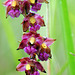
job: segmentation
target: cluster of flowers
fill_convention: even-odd
[[[4,6],[6,6],[6,18],[9,16],[13,17],[11,18],[19,17],[19,16],[21,13],[24,17],[23,22],[21,23],[23,27],[23,32],[25,32],[22,37],[22,41],[20,43],[18,48],[17,49],[17,50],[24,49],[25,52],[31,56],[29,57],[27,57],[19,59],[20,63],[21,62],[16,68],[17,71],[25,71],[26,75],[40,75],[39,71],[38,70],[40,70],[42,72],[46,73],[45,69],[43,67],[40,62],[37,61],[36,56],[37,55],[39,60],[43,61],[47,61],[49,57],[50,58],[52,57],[50,48],[49,47],[53,42],[54,44],[55,39],[49,38],[45,38],[41,36],[41,35],[37,33],[37,30],[39,30],[41,26],[45,26],[45,24],[43,18],[43,17],[38,14],[32,13],[31,10],[36,12],[41,9],[41,6],[43,2],[48,3],[48,1],[44,0],[6,0],[8,1],[4,2]],[[26,33],[27,30],[28,30],[30,31]]]

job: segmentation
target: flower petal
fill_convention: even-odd
[[[38,24],[41,26],[45,26],[44,20],[43,17],[39,16],[41,15],[36,14],[35,17],[37,25]]]
[[[28,21],[24,21],[23,23],[22,21],[23,27],[23,32],[26,32],[29,28],[29,22]]]
[[[23,39],[20,43],[18,49],[16,50],[22,49],[27,46],[27,39]]]
[[[25,71],[25,64],[21,64],[21,62],[18,66],[17,64],[16,70],[19,71]]]
[[[37,69],[38,69],[42,72],[46,73],[45,69],[43,67],[39,62],[34,62]]]
[[[25,64],[31,59],[29,57],[25,57],[18,60],[23,64]]]
[[[31,54],[33,54],[37,52],[38,51],[34,48],[29,46],[27,47],[25,47],[24,50],[26,53],[30,55]]]
[[[24,0],[21,5],[23,7],[20,8],[23,15],[25,16],[25,13],[28,14],[30,9],[30,3],[26,0]]]
[[[39,3],[35,3],[34,5],[33,3],[31,10],[36,12],[41,9],[41,5],[43,5]]]
[[[55,40],[56,42],[56,39],[48,38],[43,42],[48,46],[49,46],[53,44],[54,42]]]

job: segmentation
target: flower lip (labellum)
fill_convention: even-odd
[[[45,52],[42,53],[40,53],[39,56],[38,56],[41,61],[45,61],[43,60],[47,61],[47,60],[49,56],[50,55]]]
[[[36,53],[38,51],[33,47],[28,46],[24,48],[24,51],[28,54],[30,55]]]
[[[31,10],[36,12],[41,9],[41,5],[43,5],[39,3],[35,3],[34,5],[33,3]]]
[[[34,26],[30,27],[29,31],[34,32],[35,32],[40,29],[40,25],[36,25],[33,27]]]
[[[8,12],[8,13],[12,18],[16,17],[20,17],[19,16],[21,12],[18,10],[13,10],[13,9]]]

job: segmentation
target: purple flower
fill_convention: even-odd
[[[20,9],[20,0],[7,0],[4,4],[5,7],[6,5],[6,18],[7,18],[9,14],[12,18],[16,17],[19,17],[20,13],[21,13],[19,9]]]
[[[39,55],[38,53],[38,57],[41,61],[45,61],[43,60],[47,61],[47,59],[52,57],[50,48],[48,47],[53,43],[55,43],[53,42],[57,39],[47,38],[46,38],[41,45]]]
[[[30,29],[30,31],[35,31],[39,30],[41,26],[45,26],[45,24],[43,19],[44,18],[40,16],[40,15],[32,13],[29,13],[23,20],[22,24],[23,26],[23,31],[25,32],[30,28],[28,27],[32,27]],[[34,29],[33,30],[33,28],[34,28]]]
[[[36,12],[41,9],[41,5],[43,5],[39,3],[35,3],[34,5],[33,3],[31,10]]]
[[[35,48],[34,51],[36,51],[36,49],[39,49],[40,45],[42,44],[44,39],[42,37],[40,37],[40,34],[38,34],[34,32],[25,33],[25,34],[23,34],[23,36],[22,36],[22,41],[20,43],[18,48],[18,51],[19,49],[24,49],[25,48],[25,50],[27,53],[32,53],[32,52],[30,52],[30,49],[32,49]],[[25,48],[26,46],[27,48]],[[33,46],[33,47],[32,46]],[[28,49],[28,50],[27,49]],[[28,52],[29,51],[29,52]]]
[[[40,63],[35,60],[31,59],[27,57],[23,58],[18,60],[21,62],[16,68],[17,71],[25,71],[27,73],[25,74],[32,75],[40,75],[38,71],[36,70],[40,70],[42,72],[46,73],[45,69],[43,67]]]

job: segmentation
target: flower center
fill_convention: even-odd
[[[29,64],[26,65],[26,70],[30,70],[31,68]]]
[[[34,44],[35,40],[35,38],[33,37],[30,38],[30,43],[33,44]]]
[[[42,43],[42,46],[43,48],[47,48],[47,45],[44,43]]]
[[[34,17],[30,17],[30,23],[34,24],[36,21]]]
[[[34,4],[35,2],[35,0],[30,0],[30,3]]]
[[[17,3],[16,1],[12,1],[12,2],[11,6],[14,7],[18,4]]]

